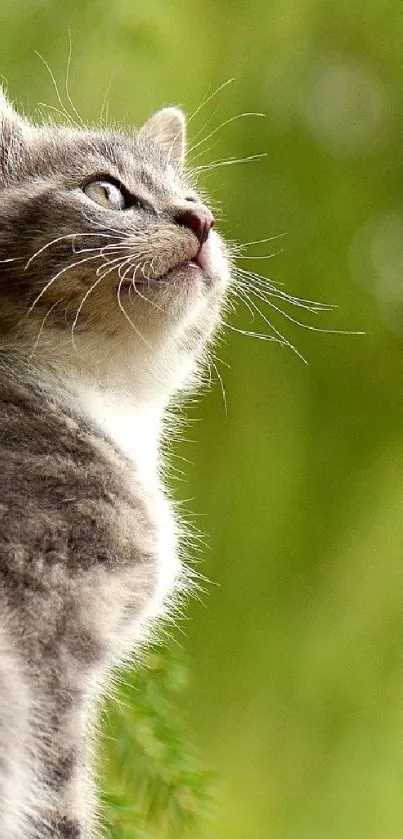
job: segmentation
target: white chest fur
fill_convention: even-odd
[[[180,568],[176,522],[171,503],[164,493],[159,473],[160,468],[158,447],[161,430],[161,411],[155,408],[151,409],[134,407],[129,398],[81,385],[74,387],[82,410],[115,444],[121,451],[133,461],[133,470],[148,496],[152,499],[153,514],[158,534],[158,550],[159,570],[157,587],[143,617],[145,630],[147,632],[148,621],[160,616],[168,607],[173,594],[179,586]]]

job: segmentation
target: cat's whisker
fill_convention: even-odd
[[[312,312],[330,311],[336,308],[331,304],[324,303],[294,296],[283,290],[278,288],[276,283],[254,272],[244,270],[238,267],[234,270],[241,284],[248,284],[259,289],[262,294],[266,294],[270,297],[277,297],[293,305],[304,308]]]
[[[124,267],[129,264],[129,269],[131,263],[133,259],[133,255],[131,253],[130,256],[124,259],[120,257],[117,265],[115,260],[113,260],[106,264],[111,265],[112,266],[103,272],[102,276],[105,276],[114,271],[115,271],[120,279],[122,276],[121,272]],[[115,264],[112,264],[113,261]]]
[[[124,272],[123,279],[131,269],[133,266],[133,260],[138,260],[146,255],[145,251],[137,251],[134,253],[132,252],[130,256],[131,264],[128,269]],[[121,277],[122,276],[121,271],[119,268],[119,277]],[[139,267],[140,267],[142,263],[139,263]]]
[[[55,308],[61,303],[64,298],[60,298],[62,299],[55,301],[51,307],[48,310],[43,318],[35,341],[31,351],[28,357],[31,361],[37,348],[44,328],[47,320],[50,315]]]
[[[295,296],[278,287],[278,285],[267,278],[253,272],[237,267],[235,271],[241,284],[248,283],[253,287],[258,288],[262,293],[266,293],[269,296],[277,296],[292,304],[299,305],[315,311],[327,311],[336,308],[331,304],[325,303]]]
[[[303,309],[314,315],[331,310],[330,307],[320,305],[314,305],[294,297],[286,293],[282,293],[277,289],[270,289],[270,287],[262,287],[253,282],[245,280],[245,278],[240,278],[240,282],[243,287],[251,291],[255,291],[260,297],[263,302],[270,304],[270,300],[274,298],[294,307]]]
[[[268,254],[251,256],[239,254],[237,258],[243,260],[267,260],[275,258],[283,253],[283,249],[278,250]]]
[[[112,252],[118,252],[122,250],[127,250],[130,246],[113,242],[107,245],[98,245],[94,247],[85,248],[83,247],[78,248],[74,245],[72,248],[72,252],[76,254],[87,253],[98,251],[103,254],[106,252],[114,253]]]
[[[102,277],[98,277],[88,290],[86,292],[81,300],[72,324],[71,329],[71,339],[74,350],[78,352],[74,337],[74,332],[77,325],[80,314],[86,301],[89,297],[92,292],[100,283],[104,279],[103,275]]]
[[[142,252],[136,252],[135,257],[132,251],[131,251],[128,257],[125,258],[121,255],[114,259],[110,260],[106,260],[103,265],[98,268],[96,273],[99,275],[105,276],[115,270],[120,278],[122,277],[122,269],[129,263],[128,271],[130,271],[133,266],[133,258],[139,258],[142,254],[143,256]],[[126,272],[126,270],[122,278],[124,279]]]
[[[120,277],[121,276],[120,272],[122,267],[127,264],[127,262],[133,258],[132,254],[125,258],[123,253],[112,259],[107,259],[97,270],[95,274],[105,276],[110,273],[115,269]]]
[[[64,240],[71,239],[73,243],[76,238],[89,236],[93,238],[97,236],[103,236],[109,239],[111,238],[109,234],[95,233],[97,234],[84,232],[85,233],[77,233],[65,234],[61,236],[55,238],[41,247],[29,258],[24,267],[24,271],[26,271],[34,260],[45,251],[52,246]],[[73,246],[71,251],[75,252]]]
[[[151,303],[151,301],[139,292],[138,287],[136,284],[136,276],[138,271],[141,272],[144,279],[148,279],[147,278],[144,271],[147,261],[142,263],[138,263],[136,267],[133,263],[133,272],[129,289],[129,298],[130,300],[132,291],[140,297],[145,300],[149,303]],[[148,288],[149,286],[149,280],[148,282]]]
[[[93,228],[101,231],[103,235],[110,235],[110,238],[117,238],[121,240],[124,238],[124,234],[122,234],[122,230],[119,229],[103,223],[99,222],[94,218],[89,215],[85,212],[83,212],[83,217],[89,224]],[[97,234],[91,234],[94,235],[99,235]]]
[[[214,369],[219,382],[222,396],[225,414],[226,419],[228,419],[227,400],[226,396],[226,392],[223,380],[221,375],[215,362],[211,356],[210,359],[210,363]]]
[[[66,266],[54,275],[45,285],[35,299],[31,305],[28,310],[28,314],[30,314],[39,301],[46,292],[51,286],[58,278],[69,270],[78,266],[82,264],[87,263],[92,260],[101,258],[99,253],[78,261]]]
[[[232,294],[243,302],[243,303],[248,309],[251,315],[252,322],[253,321],[255,320],[255,313],[252,308],[248,301],[247,297],[243,296],[239,293],[239,286],[234,286],[232,289]]]
[[[140,269],[143,276],[149,283],[150,279],[146,276],[145,271],[145,267],[146,263],[137,265],[133,273],[132,282],[129,291],[129,298],[132,288],[135,293],[138,296],[150,305],[155,309],[161,312],[164,311],[162,307],[157,305],[155,302],[141,293],[135,281],[135,276],[138,269]]]
[[[278,299],[289,305],[306,310],[315,315],[322,312],[330,311],[332,307],[323,304],[318,304],[298,298],[269,285],[261,285],[255,280],[248,280],[247,278],[238,275],[239,282],[244,287],[258,292],[265,301],[269,303],[271,298]]]
[[[272,236],[246,242],[236,242],[232,244],[237,252],[242,252],[246,248],[254,245],[265,244],[270,242],[275,241],[288,235],[287,233],[280,233]]]
[[[262,312],[258,305],[249,297],[248,301],[251,306],[255,311],[269,327],[274,333],[282,343],[290,349],[307,365],[307,361],[297,348],[286,338]],[[242,297],[246,292],[238,286],[237,293]],[[275,309],[278,307],[274,307]]]
[[[141,268],[141,272],[143,277],[147,282],[148,289],[150,286],[150,284],[155,277],[155,270],[154,265],[155,259],[153,256],[148,262],[144,262]],[[148,274],[145,270],[148,263]]]
[[[265,333],[260,333],[253,331],[240,328],[234,326],[225,321],[222,322],[224,326],[232,331],[244,336],[251,337],[264,341],[268,341],[276,343],[282,346],[287,347],[290,345],[285,340],[281,340],[272,335],[268,335]]]
[[[205,360],[205,364],[207,367],[208,375],[208,379],[207,386],[210,388],[212,384],[212,367],[210,358],[207,356]]]
[[[333,329],[318,327],[301,322],[272,302],[272,301],[262,297],[256,290],[251,287],[249,292],[268,304],[273,309],[295,325],[310,331],[318,332],[326,334],[332,334],[363,335],[363,331],[357,331]]]
[[[124,316],[134,331],[152,352],[152,347],[146,339],[132,321],[123,306],[121,302],[120,296],[123,280],[121,279],[118,286],[117,292],[117,296],[118,304]]]

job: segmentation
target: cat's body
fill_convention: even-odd
[[[90,732],[100,699],[117,664],[125,661],[150,631],[174,592],[186,583],[179,559],[177,523],[161,485],[159,447],[165,410],[174,394],[190,388],[207,342],[217,325],[229,275],[224,245],[211,228],[212,216],[182,178],[184,130],[182,114],[172,109],[163,110],[131,138],[63,128],[34,127],[22,120],[0,94],[0,733],[0,818],[2,839],[90,839],[97,831],[89,754]]]

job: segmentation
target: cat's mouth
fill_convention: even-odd
[[[129,290],[141,286],[154,286],[157,284],[168,283],[190,274],[190,272],[196,272],[201,275],[202,270],[199,264],[194,260],[185,260],[172,267],[165,273],[158,275],[149,276],[145,273],[132,271],[131,276],[122,277],[116,285],[116,290],[120,292],[123,290]]]
[[[209,242],[205,242],[199,249],[196,255],[189,259],[182,260],[163,273],[149,276],[143,271],[134,268],[130,275],[124,276],[120,279],[116,286],[116,290],[120,293],[124,290],[132,290],[138,286],[149,286],[157,284],[167,283],[187,278],[198,277],[202,278],[207,275],[211,260],[210,247]]]

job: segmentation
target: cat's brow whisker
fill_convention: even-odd
[[[216,96],[224,89],[235,81],[234,77],[228,79],[216,88],[208,97],[204,99],[196,109],[192,113],[187,120],[188,124],[192,121],[201,110]]]
[[[104,122],[107,126],[109,119],[108,120],[109,115],[108,111],[109,107],[109,96],[111,88],[113,75],[114,71],[112,71],[110,75],[109,79],[101,105],[100,115],[99,119],[101,126]]]
[[[192,142],[196,140],[204,131],[207,128],[212,124],[212,122],[216,115],[216,107],[210,116],[198,130],[194,134],[192,137]],[[191,154],[192,148],[190,145],[186,151],[187,156]]]
[[[78,130],[82,127],[76,121],[67,110],[62,100],[56,81],[54,74],[45,58],[38,52],[40,51],[35,50],[35,53],[39,58],[42,62],[46,68],[50,76],[54,89],[56,93],[57,99],[62,110],[63,116],[69,120]]]
[[[207,156],[213,149],[213,145],[210,146],[205,148],[193,156],[191,160],[188,160],[188,155],[187,158],[187,165],[191,173],[195,171],[196,167],[194,165],[195,161],[197,161],[200,157],[205,156]]]
[[[66,115],[65,114],[61,109],[47,103],[40,101],[38,103],[38,107],[40,108],[44,108],[48,110],[50,110],[58,114],[65,120],[66,119]],[[50,121],[50,117],[48,117],[49,122]]]
[[[260,160],[267,157],[267,153],[259,153],[257,154],[251,155],[241,158],[233,157],[226,159],[214,161],[210,164],[204,164],[193,168],[193,172],[196,173],[204,171],[209,171],[219,167],[244,163]]]
[[[226,126],[242,118],[255,116],[261,118],[266,116],[265,114],[257,112],[244,112],[233,116],[225,120],[214,129],[205,137],[201,140],[196,143],[190,150],[190,154],[214,136],[221,130]]]
[[[81,127],[86,129],[86,126],[73,103],[70,93],[69,87],[70,77],[70,73],[72,54],[72,40],[71,31],[70,29],[68,34],[69,38],[69,50],[66,69],[65,87],[65,91],[68,102],[73,112],[76,116],[78,120]]]

